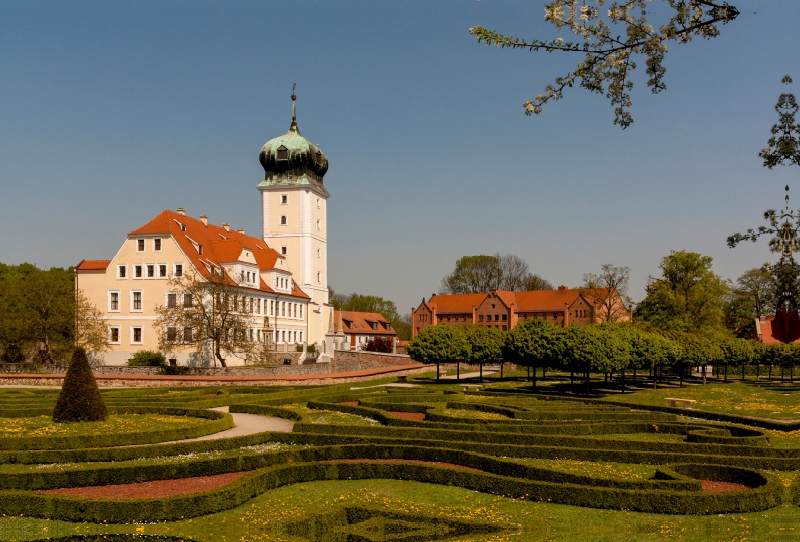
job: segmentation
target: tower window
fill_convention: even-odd
[[[287,246],[281,246],[280,249],[282,255],[287,255]]]
[[[280,225],[287,225],[287,217],[284,215],[282,215],[280,219]]]
[[[319,218],[317,221],[317,229],[320,230],[321,228],[321,221]]]
[[[283,204],[288,204],[288,195],[284,194],[282,195],[281,196],[280,203]]]
[[[288,158],[288,150],[285,146],[281,145],[277,150],[277,159],[282,160],[287,160]]]
[[[319,271],[317,274],[317,279],[318,283],[321,282],[321,274]]]
[[[319,210],[320,208],[320,198],[318,198],[316,199],[317,207]]]
[[[320,258],[321,256],[321,249],[318,248],[317,251],[317,257]]]

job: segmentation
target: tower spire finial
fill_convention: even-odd
[[[290,131],[297,132],[299,135],[299,130],[297,125],[296,116],[296,94],[295,96],[296,83],[293,83],[291,99],[292,99],[292,121],[290,127]]]

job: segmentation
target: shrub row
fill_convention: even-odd
[[[788,432],[800,430],[800,421],[787,423],[765,419],[699,410],[694,407],[689,413],[684,408],[654,405],[648,405],[598,399],[559,397],[558,401],[572,401],[595,405],[614,406],[623,406],[637,410],[663,412],[685,416],[689,414],[694,418],[745,425],[758,428]],[[510,393],[531,394],[536,392],[525,392],[514,390],[507,390],[497,389],[482,394],[498,395],[502,396]],[[546,400],[551,398],[541,395],[537,397]]]
[[[311,423],[311,419],[299,412],[274,406],[257,404],[231,404],[229,407],[229,412],[234,413],[245,413],[282,418],[291,420],[295,422],[307,423]]]
[[[390,533],[398,536],[389,539],[405,542],[429,542],[434,535],[438,540],[461,538],[467,536],[486,535],[503,531],[503,527],[463,519],[455,520],[419,513],[405,513],[361,506],[345,506],[330,512],[309,516],[300,521],[291,522],[286,525],[286,533],[292,536],[316,542],[341,542],[345,540],[365,541],[367,538],[342,535],[344,527],[378,518],[394,524],[405,524],[409,526],[408,531],[401,534],[396,530]]]
[[[766,476],[764,484],[747,492],[707,493],[695,491],[649,489],[626,489],[522,479],[484,472],[475,472],[414,463],[374,462],[363,461],[339,463],[315,461],[311,463],[285,463],[257,470],[224,487],[210,491],[158,499],[134,499],[126,500],[92,499],[27,491],[0,491],[0,512],[9,515],[24,515],[72,521],[123,523],[146,521],[167,521],[204,515],[235,507],[265,491],[293,483],[327,480],[358,479],[396,479],[455,486],[508,497],[588,507],[668,514],[744,513],[768,509],[780,504],[783,488],[774,476]],[[351,447],[362,452],[369,448],[377,454],[390,451],[391,447]]]
[[[75,436],[42,436],[12,437],[0,439],[0,450],[39,450],[66,449],[88,447],[106,447],[153,443],[199,437],[228,429],[234,426],[231,415],[216,411],[175,408],[163,408],[129,407],[127,408],[110,408],[109,412],[119,414],[158,414],[178,416],[190,416],[210,420],[206,423],[192,427],[157,430],[148,430],[130,433]]]
[[[465,439],[446,442],[445,446],[489,455],[541,459],[564,459],[589,462],[598,461],[659,465],[700,461],[735,467],[788,471],[800,469],[800,458],[765,457],[761,455],[723,455],[687,450],[675,452],[636,450],[624,447],[608,448],[602,445],[609,441],[597,441],[594,447],[572,447],[543,444],[539,445],[521,444],[510,441],[506,443],[485,443]],[[330,444],[371,443],[426,446],[431,444],[428,439],[422,438],[391,436],[392,432],[379,436],[358,431],[364,429],[381,429],[373,427],[303,425],[297,423],[292,434],[272,433],[272,440],[315,446]],[[620,444],[632,444],[632,442],[623,442]]]

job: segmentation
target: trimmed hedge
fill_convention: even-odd
[[[138,408],[113,408],[109,409],[112,413],[123,414],[160,414],[178,416],[189,416],[211,420],[207,423],[192,427],[163,430],[141,431],[132,433],[74,436],[51,436],[13,437],[0,439],[0,450],[41,450],[64,449],[88,447],[103,447],[122,446],[160,442],[198,437],[219,432],[233,427],[232,417],[228,414],[216,411],[173,408]]]
[[[267,405],[251,404],[231,404],[229,407],[229,412],[234,413],[244,413],[275,417],[287,419],[296,422],[307,423],[311,423],[311,419],[299,412],[291,410]]]
[[[622,406],[637,410],[662,412],[686,416],[690,415],[694,418],[745,425],[765,429],[787,432],[800,430],[800,422],[782,422],[765,419],[699,410],[694,408],[689,411],[683,408],[612,401],[598,399],[562,397],[555,398],[533,392],[525,392],[517,389],[511,390],[496,389],[488,392],[480,392],[484,395],[498,395],[503,396],[511,393],[535,396],[540,400],[574,401],[593,405],[616,406]]]
[[[265,491],[293,483],[324,480],[363,479],[396,479],[455,486],[510,497],[597,508],[607,508],[666,514],[704,514],[760,511],[781,503],[782,486],[774,476],[765,475],[763,485],[746,492],[710,493],[670,489],[630,489],[517,478],[486,472],[476,472],[415,463],[373,462],[364,461],[336,463],[336,459],[396,458],[399,454],[410,459],[419,453],[427,462],[432,457],[456,459],[456,451],[426,448],[406,448],[371,446],[354,446],[300,450],[293,453],[297,459],[314,456],[313,462],[294,463],[285,462],[254,471],[227,485],[215,490],[160,499],[132,499],[128,500],[92,499],[27,491],[0,491],[0,513],[76,521],[123,523],[143,521],[165,521],[194,517],[232,508]],[[471,456],[484,465],[501,464],[506,468],[514,468],[498,459]],[[742,469],[730,470],[730,477],[740,480],[744,477]],[[717,478],[725,479],[725,467],[714,467]],[[669,481],[652,480],[652,484],[668,485]],[[285,454],[278,453],[271,459],[278,460]],[[332,459],[320,461],[325,453]],[[753,478],[761,475],[751,472]],[[684,479],[675,482],[686,484]]]

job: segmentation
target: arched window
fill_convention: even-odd
[[[287,225],[287,217],[284,215],[282,215],[280,219],[280,224],[283,225]]]
[[[321,221],[319,218],[317,221],[317,229],[320,230],[321,228]]]
[[[288,160],[288,150],[285,146],[281,145],[277,150],[277,159],[280,160]]]

